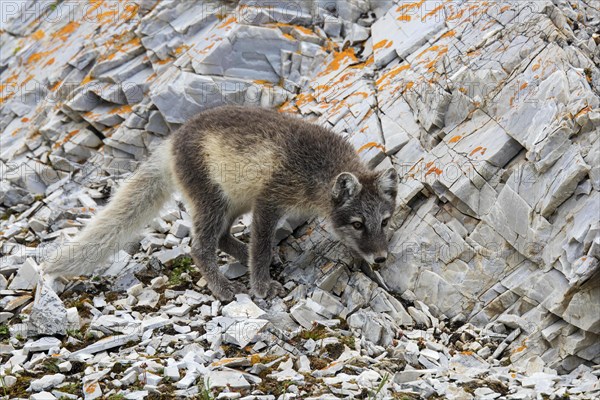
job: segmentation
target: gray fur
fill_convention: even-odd
[[[252,293],[261,298],[283,293],[282,285],[271,279],[269,269],[273,255],[275,225],[285,214],[319,215],[329,217],[336,235],[356,253],[369,262],[382,261],[387,257],[387,242],[382,222],[392,214],[395,208],[397,173],[392,169],[381,173],[370,171],[360,160],[352,146],[340,136],[324,128],[278,112],[257,108],[226,106],[202,112],[179,129],[156,154],[163,155],[168,151],[169,157],[154,156],[139,169],[148,172],[129,182],[119,191],[112,202],[79,237],[79,241],[101,237],[126,239],[134,228],[138,229],[165,200],[173,185],[183,193],[194,224],[192,232],[192,257],[215,295],[225,301],[246,289],[239,283],[230,281],[218,270],[216,253],[218,248],[249,264]],[[230,235],[229,229],[238,216],[249,211],[254,212],[250,248]],[[75,262],[65,266],[55,266],[48,271],[58,275],[92,272],[95,264],[79,268]],[[352,224],[361,220],[361,230]],[[160,183],[160,188],[153,184],[152,179]],[[141,208],[139,200],[145,200]]]

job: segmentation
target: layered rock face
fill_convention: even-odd
[[[350,0],[324,1],[173,1],[169,0],[48,2],[2,2],[0,121],[0,241],[3,258],[0,268],[1,322],[12,321],[22,311],[32,318],[18,326],[31,334],[61,334],[80,317],[47,286],[38,288],[38,305],[30,304],[39,273],[37,264],[49,256],[54,245],[74,235],[157,144],[200,110],[227,103],[276,108],[328,127],[348,139],[366,163],[377,170],[395,166],[400,175],[399,207],[390,232],[391,259],[377,271],[358,271],[348,251],[333,240],[324,221],[282,221],[278,235],[284,268],[281,278],[293,292],[286,303],[260,304],[272,317],[253,321],[256,332],[275,327],[278,332],[311,327],[314,320],[344,318],[370,358],[401,352],[408,363],[429,372],[394,377],[396,386],[449,366],[434,355],[417,360],[420,350],[443,351],[434,343],[420,349],[399,341],[398,330],[409,327],[434,335],[440,320],[474,327],[495,345],[455,347],[477,357],[477,367],[500,360],[533,373],[588,373],[587,366],[600,364],[600,7],[596,0],[569,2],[564,0],[513,2]],[[140,283],[132,273],[147,268],[158,276],[161,266],[189,253],[190,220],[181,204],[174,204],[149,226],[153,232],[118,256],[104,276],[116,276],[120,290]],[[119,341],[97,342],[88,355],[123,345],[167,324],[169,318],[189,318],[191,308],[211,300],[149,291],[141,301],[138,290],[116,306],[166,307],[158,325],[125,318],[135,332],[98,319],[114,310],[94,304],[91,326],[104,334],[119,332]],[[229,323],[222,323],[224,341],[243,348],[254,338],[238,338]],[[200,316],[233,318],[215,301]],[[209,371],[187,365],[189,375],[187,386]],[[281,381],[297,379],[291,365],[281,364]],[[428,383],[426,393],[447,393],[439,384]],[[598,390],[597,371],[583,391]],[[237,277],[246,271],[228,263],[226,270]],[[247,235],[249,220],[245,219],[236,234]],[[372,379],[366,374],[361,382],[381,382],[382,374]],[[215,351],[223,339],[209,339]],[[241,376],[247,385],[256,384],[249,375]],[[210,354],[204,364],[219,361]],[[290,350],[280,345],[278,356]]]

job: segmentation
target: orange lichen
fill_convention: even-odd
[[[253,82],[258,85],[269,86],[273,86],[273,83],[267,80],[254,80]]]
[[[425,21],[426,19],[435,15],[442,9],[445,7],[443,5],[439,5],[429,12],[422,17],[422,21]]]
[[[235,16],[232,16],[222,22],[217,28],[219,28],[219,29],[227,27],[232,24],[236,22],[237,22],[237,20]]]
[[[136,16],[139,10],[139,5],[138,5],[134,3],[127,3],[126,7],[125,5],[125,10],[123,14],[123,18],[126,22],[127,21],[131,20],[134,16]]]
[[[383,74],[376,82],[377,86],[381,86],[381,85],[384,81],[393,79],[394,78],[402,72],[407,70],[411,68],[410,64],[405,64],[407,65],[403,65],[396,67],[389,71]]]
[[[130,113],[132,112],[132,106],[130,105],[122,105],[124,106],[117,107],[109,112],[109,114],[113,114]]]
[[[520,87],[520,90],[523,90],[528,87],[528,83],[527,82],[523,83]]]
[[[349,48],[345,50],[340,52],[333,52],[333,59],[330,63],[318,76],[322,76],[330,73],[339,69],[343,62],[350,61],[351,64],[358,61],[353,48]]]
[[[527,347],[525,343],[525,341],[523,341],[521,345],[522,346],[517,347],[513,352],[513,354],[515,353],[519,353],[527,349]]]
[[[443,172],[442,170],[436,167],[432,167],[426,172],[425,176],[427,176],[431,174],[441,175]]]
[[[60,141],[55,143],[53,146],[54,150],[58,148],[67,142],[74,136],[79,132],[79,130],[75,130],[68,133],[66,134],[64,139]]]
[[[472,156],[477,153],[479,152],[482,155],[484,155],[487,150],[488,149],[483,147],[479,146],[478,145],[470,154],[470,156]]]
[[[116,20],[117,15],[117,11],[115,10],[109,10],[97,15],[96,19],[99,24],[105,24],[110,21],[112,20]]]
[[[385,152],[385,147],[382,145],[378,143],[374,142],[369,142],[362,146],[357,150],[357,153],[360,153],[366,150],[373,148],[377,148]]]
[[[78,22],[72,21],[71,21],[58,31],[52,35],[55,38],[61,39],[62,41],[66,41],[68,38],[80,25]]]
[[[208,45],[201,50],[195,50],[196,53],[200,55],[207,53],[207,52],[215,46],[216,42],[213,42]]]
[[[455,143],[461,140],[462,138],[462,136],[461,135],[457,135],[453,137],[447,142],[450,143]]]
[[[296,105],[298,106],[302,106],[311,102],[315,101],[315,98],[313,94],[307,93],[300,93],[296,98]]]
[[[456,36],[456,32],[453,30],[451,30],[447,32],[440,37],[442,39],[448,38]]]
[[[49,66],[55,63],[55,58],[53,58],[49,60],[45,63],[45,66]]]
[[[402,13],[407,11],[421,7],[425,2],[425,0],[420,0],[420,1],[413,3],[403,4],[399,6],[396,10],[398,13]]]
[[[392,46],[393,42],[386,39],[385,39],[376,43],[373,47],[374,50],[377,50],[381,48],[388,48]]]
[[[180,46],[173,50],[176,55],[179,55],[183,53],[183,52],[188,50],[189,48],[189,46],[184,44]]]
[[[21,119],[21,123],[22,122],[26,123],[30,121],[29,118],[25,117]]]
[[[27,61],[27,63],[36,63],[40,61],[42,59],[54,53],[54,49],[49,51],[43,52],[34,53],[30,55]]]
[[[295,30],[296,29],[302,33],[303,33],[307,35],[314,35],[314,32],[311,30],[305,27],[301,26],[295,26]]]
[[[40,40],[44,38],[45,36],[45,35],[44,31],[40,29],[33,33],[31,36],[33,39]]]
[[[92,78],[90,74],[89,74],[82,80],[81,85],[84,85],[92,81]]]
[[[465,10],[461,10],[455,14],[451,14],[445,18],[447,19],[445,20],[450,21],[455,20],[461,18],[464,14]]]
[[[412,18],[410,15],[407,15],[403,14],[405,15],[401,15],[396,19],[399,21],[406,22],[410,22]]]
[[[62,80],[57,82],[49,88],[50,91],[54,91],[62,84]]]
[[[88,394],[94,393],[96,390],[97,385],[98,387],[98,383],[94,382],[85,388],[85,392]]]
[[[174,59],[169,57],[164,60],[161,60],[155,61],[155,64],[162,65],[167,64],[173,61]]]

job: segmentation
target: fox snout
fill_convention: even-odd
[[[365,261],[366,261],[370,264],[375,264],[373,263],[379,264],[383,263],[387,260],[388,254],[387,250],[377,251],[379,252],[369,253],[365,253],[361,251],[359,251],[359,253]]]
[[[374,258],[374,262],[380,264],[380,263],[384,263],[387,259],[388,253],[387,251],[385,251],[378,253]]]

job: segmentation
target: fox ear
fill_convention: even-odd
[[[395,199],[397,193],[398,177],[397,171],[393,168],[389,168],[380,174],[377,180],[377,186],[379,190],[383,195],[388,196],[392,199]]]
[[[339,203],[343,203],[357,195],[361,191],[362,187],[357,177],[351,173],[347,172],[343,172],[336,177],[335,182],[332,189],[332,194],[334,201]]]

